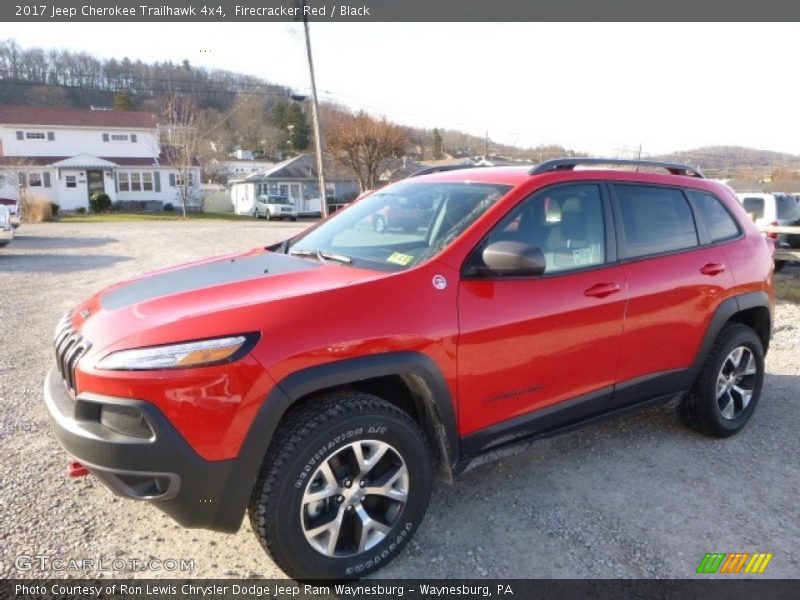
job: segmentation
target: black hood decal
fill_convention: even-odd
[[[180,269],[143,278],[125,285],[102,296],[101,303],[106,310],[115,310],[134,304],[170,295],[267,276],[318,268],[319,264],[281,254],[267,253],[254,256],[246,256],[239,258],[227,259]]]

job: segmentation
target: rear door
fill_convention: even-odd
[[[683,385],[687,370],[693,361],[714,311],[733,284],[730,267],[722,248],[713,242],[702,222],[694,200],[690,201],[690,192],[677,187],[616,183],[611,186],[617,226],[619,251],[629,296],[621,347],[618,382],[611,407],[620,407],[641,399],[676,392]],[[733,238],[740,234],[734,222]]]
[[[528,434],[604,410],[610,400],[618,364],[626,295],[622,269],[616,262],[612,218],[604,186],[595,182],[554,186],[534,194],[511,211],[475,250],[466,265],[458,296],[460,330],[458,355],[459,383],[459,424],[466,454],[482,451],[501,440]],[[495,241],[513,240],[535,245],[544,252],[548,267],[541,276],[501,277],[487,273],[470,275],[472,267],[482,267],[481,250]]]

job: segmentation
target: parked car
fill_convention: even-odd
[[[292,221],[297,221],[297,213],[293,205],[288,198],[274,196],[260,195],[257,199],[255,207],[255,214],[256,218],[264,218],[268,220],[278,219],[277,220],[289,219]]]
[[[433,213],[430,200],[426,198],[417,198],[397,196],[389,191],[378,190],[372,194],[383,200],[384,206],[371,217],[373,227],[378,233],[383,233],[391,229],[401,229],[408,233],[413,233],[420,227],[428,223]]]
[[[0,247],[5,247],[13,240],[14,234],[14,229],[11,222],[11,213],[7,206],[0,204]]]
[[[779,226],[793,226],[800,227],[800,205],[794,195],[784,194],[742,192],[737,195],[745,210],[753,219],[758,226],[762,227],[770,225]],[[778,234],[772,233],[767,235],[775,240],[778,248],[800,248],[800,234]],[[783,260],[775,260],[775,270],[780,270],[789,261]]]
[[[487,457],[500,456],[514,444],[538,439],[641,407],[676,400],[686,425],[715,439],[731,436],[743,428],[760,402],[773,321],[772,241],[762,236],[729,187],[706,179],[687,165],[573,158],[545,162],[533,168],[488,168],[444,172],[405,180],[382,189],[281,244],[168,269],[112,286],[82,302],[59,322],[55,333],[56,365],[46,378],[45,399],[53,431],[73,462],[73,474],[91,473],[121,496],[148,501],[183,525],[235,533],[246,511],[261,546],[291,578],[351,579],[367,575],[391,561],[410,540],[426,512],[435,472],[448,481]],[[376,235],[369,223],[385,211],[387,196],[430,202],[431,222],[413,232]],[[642,170],[582,168],[633,165]]]
[[[7,198],[0,198],[0,205],[6,206],[10,212],[10,217],[11,223],[14,229],[18,229],[21,223],[21,217],[20,204],[18,200]]]

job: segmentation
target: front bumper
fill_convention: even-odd
[[[243,493],[234,494],[237,500],[232,502],[231,491],[240,487],[232,484],[236,479],[236,460],[206,461],[199,456],[153,404],[139,400],[82,393],[74,399],[67,390],[58,370],[53,368],[45,380],[44,393],[49,419],[56,437],[67,453],[86,466],[90,472],[120,496],[151,502],[182,525],[233,532],[239,528],[246,504]],[[101,413],[105,404],[139,412],[153,433],[148,437],[128,435],[102,423]]]

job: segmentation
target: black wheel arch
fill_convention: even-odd
[[[716,309],[693,362],[687,373],[683,388],[689,390],[700,372],[708,354],[715,341],[726,324],[730,322],[737,322],[751,327],[759,337],[766,355],[772,335],[773,314],[771,300],[765,291],[758,291],[730,297],[723,301]]]
[[[371,392],[411,413],[428,437],[438,459],[439,474],[448,481],[452,480],[454,469],[460,458],[460,447],[454,405],[443,375],[434,362],[424,354],[413,352],[393,352],[327,363],[299,371],[280,381],[263,403],[253,421],[233,467],[217,515],[215,529],[234,532],[239,528],[262,465],[282,419],[293,409],[333,390],[348,388]],[[381,395],[381,383],[386,387]]]

